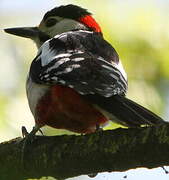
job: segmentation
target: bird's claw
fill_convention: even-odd
[[[22,126],[21,131],[22,129],[22,136],[23,138],[27,136],[28,136],[29,133],[28,132],[25,126]]]
[[[27,150],[26,147],[32,143],[35,139],[36,135],[35,137],[37,131],[40,131],[40,132],[43,136],[43,134],[42,130],[40,130],[40,127],[36,126],[35,125],[30,133],[28,133],[27,129],[23,126],[22,125],[22,130],[23,142],[22,151],[22,155],[21,160],[24,167],[25,167],[25,154],[27,154]]]

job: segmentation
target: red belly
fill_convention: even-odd
[[[72,89],[70,88],[58,85],[54,85],[56,86],[51,87],[49,91],[42,98],[39,102],[36,108],[36,112],[35,119],[36,123],[41,126],[47,125],[55,128],[62,129],[66,129],[70,131],[81,133],[90,133],[95,131],[96,130],[96,126],[103,125],[109,120],[98,110],[91,104],[85,100],[84,100],[82,96]]]

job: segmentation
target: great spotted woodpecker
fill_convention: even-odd
[[[104,125],[110,120],[129,127],[139,127],[142,125],[154,125],[163,124],[164,122],[161,118],[152,112],[138,104],[130,100],[125,97],[127,89],[127,77],[117,53],[115,50],[103,37],[101,28],[92,16],[87,10],[75,5],[67,5],[54,8],[46,13],[38,27],[16,28],[5,29],[6,32],[12,34],[24,37],[31,38],[36,44],[39,49],[37,55],[31,65],[26,86],[28,100],[30,108],[35,119],[36,128],[35,132],[42,126],[47,125],[56,128],[60,128],[79,133],[88,133],[95,132],[97,128]]]

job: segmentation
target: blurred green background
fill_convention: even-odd
[[[139,0],[128,0],[124,1],[120,0],[106,0],[102,1],[94,0],[65,0],[61,1],[43,0],[24,0],[26,1],[17,0],[13,1],[9,0],[0,0],[0,26],[1,30],[0,35],[0,57],[1,61],[0,70],[0,142],[17,136],[21,136],[21,126],[24,125],[30,131],[35,123],[29,109],[27,102],[25,90],[25,84],[26,78],[30,64],[37,52],[36,47],[31,41],[13,36],[4,33],[2,29],[7,27],[28,26],[38,25],[45,12],[54,7],[63,4],[73,3],[85,7],[94,14],[94,16],[101,26],[104,34],[105,39],[109,41],[118,52],[128,75],[129,84],[128,97],[143,105],[164,118],[166,120],[168,120],[169,113],[168,109],[169,105],[169,19],[169,0]],[[48,134],[61,134],[67,132],[48,128],[42,129]]]

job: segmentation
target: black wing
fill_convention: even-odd
[[[88,94],[98,94],[107,97],[118,94],[125,94],[127,87],[127,82],[120,70],[118,68],[118,56],[115,50],[98,35],[96,35],[90,32],[86,32],[82,31],[82,36],[79,32],[65,33],[50,40],[43,45],[40,50],[38,55],[32,63],[30,73],[32,79],[38,83],[47,84],[61,84],[70,87],[74,89],[81,94],[85,95]],[[99,49],[99,47],[104,47],[104,49]]]
[[[109,44],[100,36],[91,32],[79,31],[75,32],[64,33],[44,43],[40,49],[38,54],[32,63],[30,71],[30,76],[36,83],[52,85],[59,84],[72,88],[79,93],[90,102],[97,105],[110,115],[110,119],[131,127],[139,126],[143,124],[155,125],[165,123],[160,117],[136,103],[122,96],[126,93],[127,87],[127,83],[124,71],[121,66],[116,52],[113,47]]]

